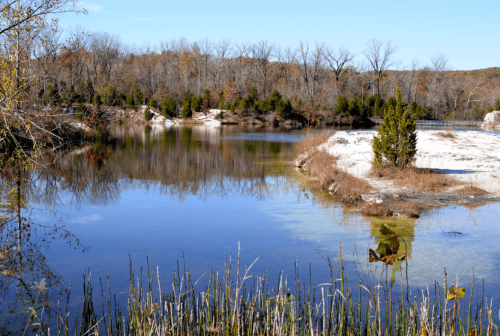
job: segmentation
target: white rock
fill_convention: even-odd
[[[482,126],[488,126],[488,124],[500,122],[500,111],[492,111],[494,112],[487,113],[485,116]]]

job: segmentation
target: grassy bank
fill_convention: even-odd
[[[236,261],[225,260],[223,274],[212,271],[200,280],[192,279],[188,270],[177,267],[171,283],[161,283],[159,273],[148,265],[147,280],[130,269],[130,283],[127,308],[123,310],[119,308],[110,287],[104,289],[101,281],[99,291],[95,294],[88,275],[84,280],[84,296],[81,303],[81,310],[75,316],[60,308],[52,310],[57,322],[57,335],[64,335],[330,335],[498,335],[495,313],[482,294],[474,293],[474,287],[462,290],[458,285],[447,284],[446,276],[443,284],[435,283],[429,289],[411,294],[402,267],[399,284],[368,287],[347,281],[341,258],[335,261],[328,259],[325,266],[330,268],[331,279],[329,283],[316,284],[309,278],[307,284],[300,278],[297,265],[292,280],[280,272],[278,287],[272,287],[264,273],[261,277],[252,277],[252,266],[241,268],[239,252]],[[28,328],[40,334],[56,334],[46,328],[55,321],[43,321],[41,311],[49,307],[36,307],[34,300],[25,302],[34,325]]]

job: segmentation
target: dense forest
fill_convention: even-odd
[[[180,111],[199,111],[206,107],[226,109],[236,113],[250,110],[258,112],[276,111],[282,117],[292,111],[300,112],[319,111],[324,114],[342,112],[363,116],[381,116],[388,104],[395,104],[396,86],[400,88],[404,102],[423,119],[481,120],[487,111],[500,108],[500,68],[466,71],[450,71],[446,55],[438,54],[431,58],[428,64],[416,60],[405,66],[397,62],[397,47],[388,42],[372,40],[367,43],[365,50],[357,54],[345,48],[328,46],[323,43],[302,42],[295,48],[283,48],[272,42],[262,41],[254,44],[230,42],[226,40],[214,41],[207,38],[201,41],[190,42],[183,38],[162,42],[155,46],[133,48],[120,42],[119,38],[105,33],[90,33],[78,28],[64,33],[49,30],[43,33],[43,38],[33,42],[30,48],[31,60],[23,65],[26,73],[37,74],[37,80],[30,82],[24,101],[25,106],[59,106],[78,103],[99,103],[118,106],[135,106],[147,104],[156,108],[166,115],[176,115]]]

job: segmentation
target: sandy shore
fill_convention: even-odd
[[[453,187],[444,192],[452,193],[454,189],[471,185],[483,189],[489,193],[486,197],[492,199],[500,198],[500,135],[475,131],[460,132],[456,131],[426,131],[418,130],[417,135],[417,152],[415,165],[420,168],[427,168],[444,173],[447,177],[459,181],[461,185]],[[337,132],[324,144],[319,147],[325,150],[330,154],[338,157],[337,165],[352,175],[366,180],[376,192],[400,192],[407,188],[394,185],[391,181],[370,177],[369,173],[373,159],[372,143],[374,137],[379,132],[367,131],[365,132]],[[442,133],[451,133],[451,137],[441,137]]]

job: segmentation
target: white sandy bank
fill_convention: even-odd
[[[417,135],[417,152],[415,166],[422,168],[430,168],[444,173],[450,177],[483,189],[489,192],[491,196],[500,197],[500,135],[475,131],[461,132],[449,131],[455,135],[455,139],[443,138],[436,135],[444,131],[426,131],[418,130]],[[329,138],[328,142],[319,147],[327,150],[331,155],[339,157],[338,165],[351,174],[367,180],[375,188],[380,187],[388,182],[369,178],[368,174],[373,160],[372,144],[373,138],[378,132],[337,132]]]

